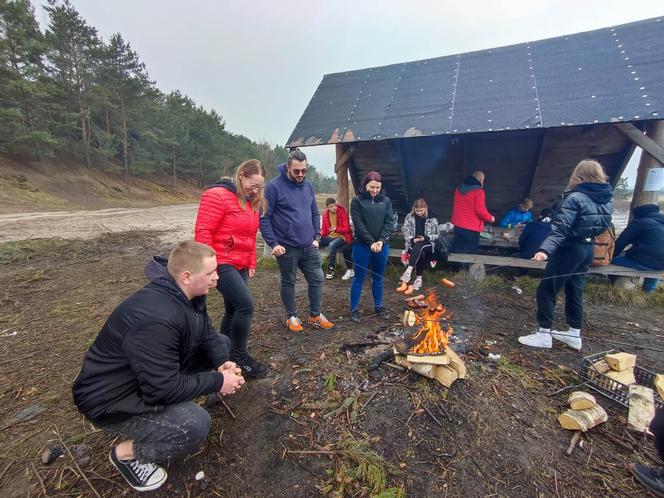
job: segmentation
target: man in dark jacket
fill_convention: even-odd
[[[550,233],[552,220],[556,212],[549,208],[545,208],[540,213],[537,221],[526,224],[519,238],[519,244],[520,250],[515,256],[525,259],[531,259],[539,249],[542,243]]]
[[[196,397],[213,393],[232,394],[245,383],[236,365],[228,361],[230,341],[212,328],[206,308],[205,296],[217,281],[215,252],[212,248],[194,241],[184,241],[174,248],[168,259],[156,257],[149,262],[145,271],[151,282],[118,305],[87,352],[81,369],[73,385],[74,400],[79,410],[95,425],[107,431],[128,437],[111,450],[110,460],[132,487],[140,492],[155,489],[164,483],[167,477],[165,470],[153,463],[193,452],[206,440],[210,425],[210,415],[191,400]]]
[[[280,294],[287,318],[286,325],[291,332],[301,332],[303,328],[301,320],[297,316],[295,297],[296,270],[300,268],[308,284],[309,314],[308,325],[318,328],[331,329],[335,326],[322,314],[322,287],[324,279],[319,246],[321,236],[320,223],[320,216],[313,187],[305,178],[308,168],[306,155],[297,148],[290,152],[287,163],[279,166],[280,175],[267,183],[265,190],[267,208],[260,220],[260,229],[264,240],[272,249],[272,255],[276,257],[281,276]]]
[[[664,215],[660,213],[659,207],[654,204],[646,204],[633,209],[633,219],[617,239],[612,263],[618,265],[645,271],[651,271],[664,270]],[[643,290],[648,293],[654,292],[657,286],[658,280],[654,278],[644,278]],[[623,257],[619,255],[630,243],[631,246]]]

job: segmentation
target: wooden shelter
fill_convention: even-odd
[[[650,194],[640,194],[650,168],[662,167],[664,159],[664,89],[664,18],[654,18],[624,25],[533,42],[451,56],[333,74],[324,77],[288,141],[287,147],[304,147],[336,143],[339,202],[348,206],[348,176],[356,187],[370,169],[383,173],[386,191],[400,215],[408,212],[414,198],[425,197],[442,222],[450,218],[453,192],[464,177],[479,169],[485,172],[488,208],[498,217],[525,197],[533,198],[536,210],[553,205],[559,198],[575,165],[584,158],[599,159],[615,186],[637,145],[645,151],[640,165],[635,202],[641,204]]]

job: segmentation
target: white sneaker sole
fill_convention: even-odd
[[[525,345],[531,347],[546,349],[551,349],[552,347],[552,342],[551,342],[544,344],[532,344],[528,342],[527,337],[530,337],[528,336],[518,337],[518,342],[523,345]]]
[[[167,481],[168,475],[165,469],[162,469],[164,473],[163,479],[154,484],[142,487],[138,486],[135,486],[128,481],[124,474],[117,466],[113,460],[109,452],[109,459],[113,466],[120,474],[125,480],[129,486],[135,490],[140,492],[149,491],[155,490],[159,488]]]
[[[552,338],[558,340],[572,349],[576,351],[581,351],[582,347],[582,341],[580,337],[569,336],[563,333],[554,333],[552,330]],[[574,341],[576,338],[578,342]]]

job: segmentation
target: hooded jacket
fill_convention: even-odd
[[[382,241],[386,245],[389,241],[389,237],[395,226],[392,204],[389,198],[381,193],[373,197],[366,191],[352,198],[350,209],[354,228],[354,239],[365,245],[370,245],[378,241]]]
[[[267,210],[260,219],[260,229],[265,242],[272,248],[278,245],[287,245],[295,247],[307,247],[320,238],[320,213],[316,203],[315,193],[312,185],[306,180],[300,183],[292,181],[287,174],[286,164],[282,163],[278,168],[280,175],[268,182],[265,188],[265,195],[267,203]]]
[[[250,200],[245,202],[244,208],[240,206],[236,193],[236,187],[231,179],[224,179],[219,183],[215,184],[202,194],[199,206],[195,227],[195,240],[211,247],[215,250],[218,265],[229,264],[239,270],[256,268],[256,239],[259,223],[259,213],[253,211]]]
[[[335,232],[343,236],[346,243],[352,243],[352,232],[347,211],[343,206],[337,205],[336,212],[337,219]],[[322,228],[321,233],[322,237],[328,236],[331,232],[330,227],[330,219],[329,208],[325,210],[325,211],[322,217]]]
[[[633,219],[617,239],[614,253],[617,257],[630,243],[632,247],[626,251],[626,256],[654,270],[664,270],[664,214],[660,213],[657,205],[649,204],[637,207],[633,211]]]
[[[606,183],[581,183],[572,190],[564,194],[564,198],[552,222],[551,232],[541,245],[540,250],[551,256],[559,247],[576,243],[592,244],[595,237],[605,231],[611,223],[612,211],[612,190],[610,185]]]
[[[455,226],[468,230],[478,232],[483,232],[485,222],[489,223],[493,220],[493,216],[488,212],[485,202],[485,193],[480,182],[475,178],[470,176],[463,180],[462,185],[455,189],[451,222]]]
[[[73,384],[73,396],[78,409],[89,419],[100,424],[118,422],[140,413],[161,411],[164,406],[190,400],[198,396],[219,392],[224,381],[223,374],[213,371],[229,359],[228,342],[212,328],[206,309],[205,296],[188,299],[167,271],[167,258],[155,257],[147,264],[145,272],[151,282],[129,297],[115,308],[85,355],[83,365]]]
[[[529,210],[524,212],[520,210],[519,206],[515,206],[506,214],[500,222],[499,226],[505,228],[509,226],[515,226],[519,224],[526,224],[532,222],[533,218],[532,214]]]

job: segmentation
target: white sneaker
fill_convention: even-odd
[[[402,275],[400,280],[404,282],[409,282],[411,277],[412,271],[412,267],[408,267],[404,272]]]
[[[341,278],[341,280],[348,280],[353,278],[354,276],[354,270],[350,269],[348,269]]]
[[[582,347],[582,341],[579,332],[571,331],[560,331],[552,330],[551,334],[553,338],[560,341],[564,343],[573,349],[580,351]]]
[[[536,332],[529,335],[519,337],[518,342],[524,345],[540,348],[552,348],[552,342],[551,333],[547,332]]]
[[[414,291],[419,290],[422,286],[422,278],[423,277],[420,276],[416,277],[412,285]]]

